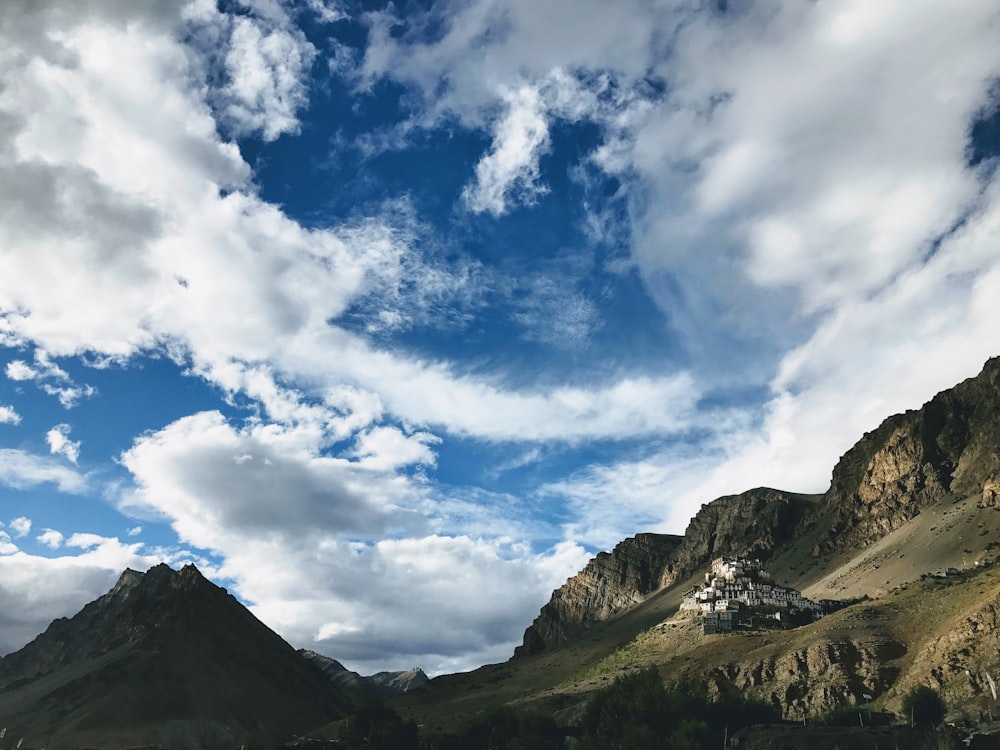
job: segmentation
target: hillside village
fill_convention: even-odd
[[[705,583],[685,592],[680,611],[691,611],[702,617],[703,633],[710,634],[732,631],[737,624],[750,621],[753,616],[770,618],[778,622],[788,621],[789,615],[803,613],[815,619],[823,615],[823,605],[806,598],[797,590],[775,584],[772,577],[759,560],[736,557],[719,557],[712,561],[710,571],[705,573]]]

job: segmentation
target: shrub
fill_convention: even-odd
[[[921,685],[913,688],[904,696],[902,703],[904,721],[911,722],[914,726],[931,727],[937,726],[943,721],[945,708],[944,703],[937,691],[927,686]]]

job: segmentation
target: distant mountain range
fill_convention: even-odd
[[[788,718],[800,720],[870,695],[872,710],[898,712],[904,692],[921,683],[941,691],[952,718],[974,720],[1000,710],[991,694],[991,675],[1000,676],[1000,359],[992,358],[978,375],[938,395],[920,409],[890,417],[846,452],[834,468],[829,489],[820,496],[760,488],[708,502],[690,522],[683,536],[640,533],[598,556],[551,595],[509,662],[428,681],[420,670],[363,677],[322,654],[295,650],[190,565],[176,572],[161,564],[144,574],[126,570],[113,589],[70,619],[59,619],[23,649],[0,659],[0,728],[33,746],[51,749],[127,747],[202,748],[271,747],[298,734],[332,737],[335,722],[368,700],[386,699],[430,734],[454,731],[489,709],[508,704],[542,710],[571,725],[590,694],[615,676],[652,665],[673,679],[685,675],[706,682],[711,693],[733,690],[770,702]],[[839,599],[845,606],[811,624],[787,630],[705,636],[692,613],[677,612],[684,592],[701,579],[712,558],[724,555],[761,559],[776,577],[813,599]]]

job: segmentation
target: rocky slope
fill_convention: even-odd
[[[889,417],[875,430],[866,434],[840,460],[833,471],[831,486],[806,523],[825,528],[814,549],[815,555],[866,545],[886,535],[920,513],[922,509],[949,496],[981,495],[985,504],[995,504],[1000,476],[1000,357],[989,360],[979,375],[937,395],[920,409]]]
[[[208,748],[248,745],[269,746],[344,715],[352,705],[318,670],[224,590],[206,580],[193,565],[176,572],[161,564],[144,574],[127,569],[111,591],[87,605],[71,619],[59,619],[23,649],[0,659],[0,727],[8,728],[8,736],[24,737],[26,745],[50,748],[141,746]]]
[[[515,650],[515,656],[526,656],[567,641],[578,635],[589,627],[637,604],[645,595],[659,587],[661,578],[669,566],[682,539],[672,535],[645,533],[625,540],[617,545],[612,552],[601,552],[587,564],[584,569],[556,591],[524,635],[523,644]]]
[[[525,656],[568,641],[588,628],[635,606],[648,594],[694,574],[717,555],[736,554],[768,559],[774,550],[790,538],[814,497],[764,488],[759,488],[737,495],[723,497],[704,506],[689,524],[684,536],[641,534],[621,542],[611,553],[601,552],[577,575],[556,591],[524,635],[523,643],[515,652],[515,656]]]

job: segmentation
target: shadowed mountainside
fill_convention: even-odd
[[[300,649],[299,653],[320,668],[330,681],[351,698],[352,702],[359,706],[367,703],[385,701],[422,686],[430,680],[422,670],[418,668],[397,672],[381,672],[368,676],[363,676],[356,672],[349,670],[336,660],[310,650]]]
[[[0,659],[0,727],[7,727],[7,737],[26,737],[26,745],[50,748],[155,746],[192,748],[271,747],[281,741],[338,718],[351,710],[351,702],[316,668],[223,589],[211,583],[191,564],[176,572],[160,564],[144,574],[126,569],[111,591],[85,606],[75,617],[55,619],[44,633],[20,650]]]

